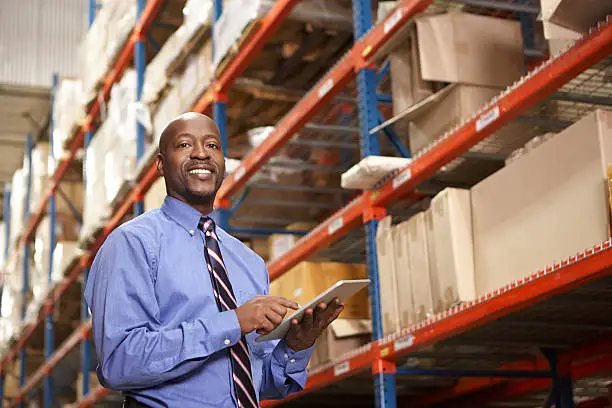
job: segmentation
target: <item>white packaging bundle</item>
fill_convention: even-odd
[[[154,139],[153,143],[157,146],[161,134],[169,122],[181,113],[181,105],[180,94],[178,86],[174,86],[168,93],[165,98],[161,103],[153,118]]]
[[[115,0],[106,0],[80,47],[80,54],[82,70],[81,77],[83,84],[83,90],[86,100],[94,99],[97,86],[103,79],[105,74],[113,63],[136,23],[137,11],[135,1]]]
[[[52,150],[56,161],[63,158],[68,153],[63,147],[65,141],[72,137],[77,125],[81,122],[85,115],[84,101],[82,81],[78,79],[62,79],[54,92],[53,101],[54,104],[52,112],[53,120],[53,143]],[[52,168],[49,170],[52,172],[56,169]]]
[[[108,139],[107,135],[112,126],[110,121],[106,121],[100,127],[86,150],[85,161],[85,171],[87,182],[85,188],[83,224],[79,238],[84,239],[90,237],[102,220],[107,216],[108,204],[105,185],[105,159],[108,148]]]
[[[4,269],[5,259],[6,237],[6,230],[7,226],[5,222],[4,221],[0,221],[0,270]]]
[[[45,142],[38,142],[32,151],[32,167],[30,198],[30,205],[29,210],[31,214],[38,211],[43,196],[47,193],[49,178],[49,144]]]
[[[82,251],[78,247],[77,242],[71,241],[61,241],[57,243],[53,253],[53,261],[52,282],[60,282],[70,271],[67,269],[76,259],[82,255]]]
[[[358,163],[341,175],[341,187],[347,189],[368,189],[372,188],[386,175],[393,171],[402,169],[406,167],[411,163],[411,159],[407,158],[376,156],[367,156]]]

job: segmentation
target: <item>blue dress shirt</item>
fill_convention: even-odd
[[[189,205],[167,196],[161,208],[152,210],[120,226],[110,234],[95,257],[86,286],[85,296],[92,313],[93,335],[99,363],[97,371],[100,382],[105,387],[120,391],[152,407],[236,407],[228,347],[235,345],[242,335],[235,311],[219,311],[213,295],[210,276],[205,266],[203,234],[197,227],[201,214]],[[303,389],[307,379],[306,367],[312,353],[312,348],[298,352],[291,350],[284,340],[258,343],[254,341],[258,334],[252,332],[246,336],[250,353],[254,386],[261,399],[278,399]],[[256,296],[269,294],[269,279],[264,261],[241,242],[217,226],[222,255],[239,305]]]

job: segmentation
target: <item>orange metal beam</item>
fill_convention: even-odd
[[[351,51],[341,59],[331,71],[326,74],[310,92],[306,94],[290,112],[276,125],[275,129],[262,144],[253,150],[243,161],[240,167],[227,177],[217,196],[217,204],[228,202],[229,198],[235,193],[276,153],[310,120],[345,87],[348,82],[355,76],[355,71],[367,65],[368,61],[402,25],[419,12],[424,10],[431,4],[432,0],[404,0],[385,19],[354,45]]]

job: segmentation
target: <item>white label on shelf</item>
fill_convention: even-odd
[[[350,361],[346,361],[344,362],[339,364],[335,366],[334,367],[334,375],[337,376],[344,374],[350,371]]]
[[[394,346],[394,350],[397,351],[410,347],[414,344],[414,336],[411,334],[408,335],[395,341]]]
[[[398,8],[384,24],[383,30],[386,35],[400,20],[401,20],[403,12],[403,8]]]
[[[236,181],[240,180],[245,174],[246,171],[244,167],[239,167],[235,172],[235,177],[234,175],[235,181]]]
[[[344,225],[342,216],[341,218],[340,216],[339,218],[331,222],[328,228],[328,234],[331,235],[340,229]]]
[[[396,189],[411,178],[411,169],[409,168],[404,170],[401,173],[393,179],[393,189]]]
[[[332,88],[334,84],[334,82],[332,78],[329,79],[323,83],[319,89],[318,94],[319,98],[321,98],[327,94]]]
[[[496,106],[488,112],[484,114],[480,117],[476,123],[476,131],[478,132],[480,131],[489,125],[494,121],[499,118],[500,114],[499,108],[500,107]]]

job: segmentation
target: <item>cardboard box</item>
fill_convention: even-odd
[[[326,363],[339,357],[368,343],[371,338],[371,324],[370,320],[354,319],[337,319],[329,325],[317,340],[310,362],[310,367],[316,367]]]
[[[401,329],[410,327],[414,322],[415,314],[414,301],[412,291],[413,284],[412,277],[415,272],[411,268],[409,255],[408,230],[409,227],[408,222],[404,222],[393,228],[392,236],[394,241],[395,268],[396,282],[395,291],[394,295],[397,299],[398,306],[399,324]]]
[[[541,0],[542,19],[547,20],[557,25],[577,32],[584,33],[589,31],[589,29],[596,26],[598,22],[605,20],[606,15],[612,14],[612,2],[609,0]]]
[[[430,245],[428,245],[428,240],[426,224],[426,218],[431,216],[431,211],[429,210],[417,214],[410,219],[407,224],[409,257],[412,287],[412,293],[414,304],[415,314],[413,319],[414,323],[418,323],[430,317],[435,313],[432,292],[432,287],[430,273],[430,262],[432,254],[430,254]]]
[[[398,286],[396,270],[396,262],[395,249],[393,239],[392,218],[389,216],[379,222],[376,237],[378,266],[381,309],[383,333],[386,335],[400,331],[399,308],[397,290]]]
[[[306,304],[318,295],[340,280],[355,279],[363,279],[367,278],[367,271],[365,265],[357,264],[348,264],[328,262],[302,262],[285,274],[280,287],[282,296],[292,300],[302,305]],[[344,309],[340,316],[344,318],[365,319],[369,318],[369,308],[368,291],[364,289],[351,297],[344,302]]]
[[[447,188],[433,198],[430,211],[432,216],[427,218],[430,253],[436,255],[430,258],[430,268],[434,306],[435,311],[444,311],[461,302],[469,301],[475,299],[475,287],[471,207],[470,190]]]
[[[414,153],[423,149],[441,137],[455,126],[459,125],[463,119],[468,118],[480,109],[495,96],[500,93],[501,89],[488,87],[458,84],[454,84],[446,87],[412,108],[403,115],[401,121],[409,121],[410,151]],[[488,144],[494,145],[496,139],[500,139],[529,134],[526,125],[511,122],[486,140]]]
[[[510,85],[524,74],[524,54],[521,30],[519,21],[462,13],[448,13],[444,14],[426,16],[416,19],[417,27],[418,49],[420,58],[422,78],[427,81],[438,81],[486,86],[503,87]]]
[[[283,234],[271,234],[268,239],[268,253],[270,260],[274,260],[280,257],[292,249],[301,238],[299,235]],[[285,230],[292,231],[310,231],[317,226],[316,224],[308,223],[294,223],[287,226]]]
[[[532,273],[553,263],[599,243],[609,237],[609,213],[607,165],[612,162],[612,112],[599,110],[587,116],[549,140],[516,159],[510,164],[472,188],[472,207],[477,297]]]
[[[421,68],[419,59],[418,42],[416,38],[416,30],[412,29],[409,34],[409,38],[399,47],[394,50],[389,56],[390,67],[391,89],[393,97],[393,111],[395,115],[403,111],[423,99],[433,94],[433,87],[432,83],[423,80],[421,73]]]

